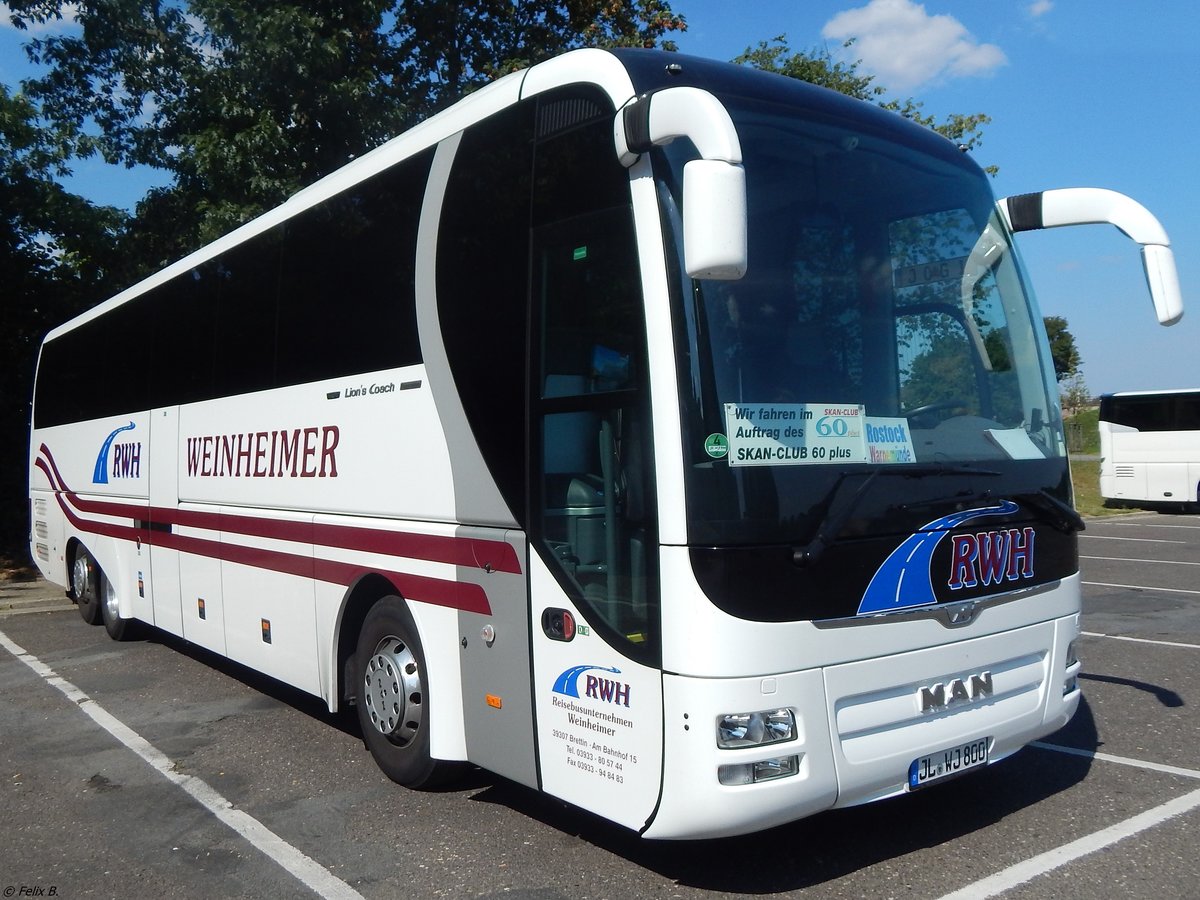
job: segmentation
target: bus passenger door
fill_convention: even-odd
[[[524,535],[518,531],[461,526],[456,537],[470,547],[475,566],[460,565],[457,576],[465,607],[459,614],[462,686],[466,745],[470,761],[500,775],[534,788],[538,787],[530,680],[529,596],[526,577],[527,547]],[[486,612],[472,611],[482,607]]]
[[[653,814],[659,796],[662,767],[663,712],[657,567],[656,511],[642,297],[630,208],[625,204],[536,227],[533,241],[534,322],[530,429],[530,571],[539,762],[542,790],[636,830],[644,826]]]
[[[183,633],[178,551],[166,544],[173,527],[165,514],[178,509],[178,406],[151,411],[150,417],[149,490],[150,520],[149,538],[150,574],[153,625],[176,636]]]

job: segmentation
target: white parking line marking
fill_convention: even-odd
[[[1200,566],[1200,562],[1186,561],[1162,560],[1158,560],[1131,558],[1108,557],[1086,556],[1080,555],[1081,559],[1108,561],[1120,561],[1142,563],[1148,563],[1158,565],[1175,565]]]
[[[1183,529],[1200,530],[1200,525],[1170,524],[1162,524],[1135,522],[1130,522],[1116,521],[1112,522],[1106,521],[1096,521],[1095,524],[1106,524],[1119,525],[1127,527],[1171,528],[1178,529]]]
[[[171,782],[183,790],[225,824],[252,844],[256,848],[321,897],[336,900],[364,900],[361,894],[245,812],[234,808],[230,802],[200,778],[178,772],[172,760],[134,731],[108,712],[80,689],[59,676],[39,659],[25,651],[0,630],[0,645],[75,704],[94,721]]]
[[[1189,542],[1178,540],[1136,538],[1117,536],[1107,536],[1083,533],[1078,537],[1093,540],[1103,540],[1129,542],[1140,542],[1170,544],[1185,544]]]
[[[1090,586],[1096,586],[1120,588],[1139,590],[1189,594],[1190,595],[1200,595],[1200,590],[1173,589],[1169,588],[1140,585],[1132,585],[1094,582],[1084,581],[1082,584]]]
[[[1191,792],[1131,818],[1024,861],[943,896],[940,900],[982,900],[1019,886],[1076,860],[1106,848],[1122,840],[1164,823],[1173,818],[1200,808],[1200,789]]]
[[[1029,746],[1060,753],[1124,765],[1169,774],[1196,779],[1200,779],[1200,770],[1189,769],[1107,754],[1095,751],[1090,751],[1036,741],[1032,741]]]
[[[1148,639],[1082,631],[1081,635],[1089,637],[1104,638],[1114,640],[1165,646],[1200,650],[1200,645],[1195,644]]]

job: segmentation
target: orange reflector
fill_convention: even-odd
[[[265,619],[261,619],[262,640],[266,643],[272,643],[271,632],[271,624],[269,620],[264,618]]]
[[[497,709],[502,709],[502,699],[498,696],[492,694],[488,694],[484,696],[488,706]]]

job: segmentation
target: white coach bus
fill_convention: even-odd
[[[1077,530],[1053,371],[1041,320],[1009,239],[1014,230],[1111,221],[1140,243],[1160,320],[1181,315],[1173,258],[1158,222],[1132,200],[1100,190],[1053,191],[995,202],[985,173],[952,143],[891,113],[800,82],[720,63],[649,51],[581,50],[504,78],[333,174],[262,217],[49,333],[40,354],[30,455],[31,549],[46,578],[68,586],[84,617],[121,639],[140,621],[322,697],[332,711],[355,704],[366,743],[383,770],[401,785],[429,786],[466,761],[659,839],[732,835],[921,788],[1002,759],[1067,722],[1079,703]]]
[[[1099,409],[1099,430],[1101,455],[1100,490],[1102,497],[1118,505],[1167,505],[1192,507],[1200,502],[1200,389],[1116,393],[1102,396]]]

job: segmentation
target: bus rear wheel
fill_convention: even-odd
[[[100,607],[102,620],[109,637],[118,641],[126,640],[133,636],[134,629],[132,620],[120,617],[117,594],[111,580],[101,571],[99,578],[101,585],[101,594]]]
[[[400,597],[388,596],[376,603],[367,614],[358,638],[356,657],[357,688],[356,707],[364,741],[381,770],[393,781],[414,789],[430,788],[443,783],[454,773],[454,765],[430,757],[429,722],[425,660],[412,617]]]
[[[71,588],[73,598],[76,602],[81,616],[85,622],[91,625],[99,624],[102,619],[100,596],[99,571],[97,564],[87,550],[80,545],[76,550],[72,566]]]

